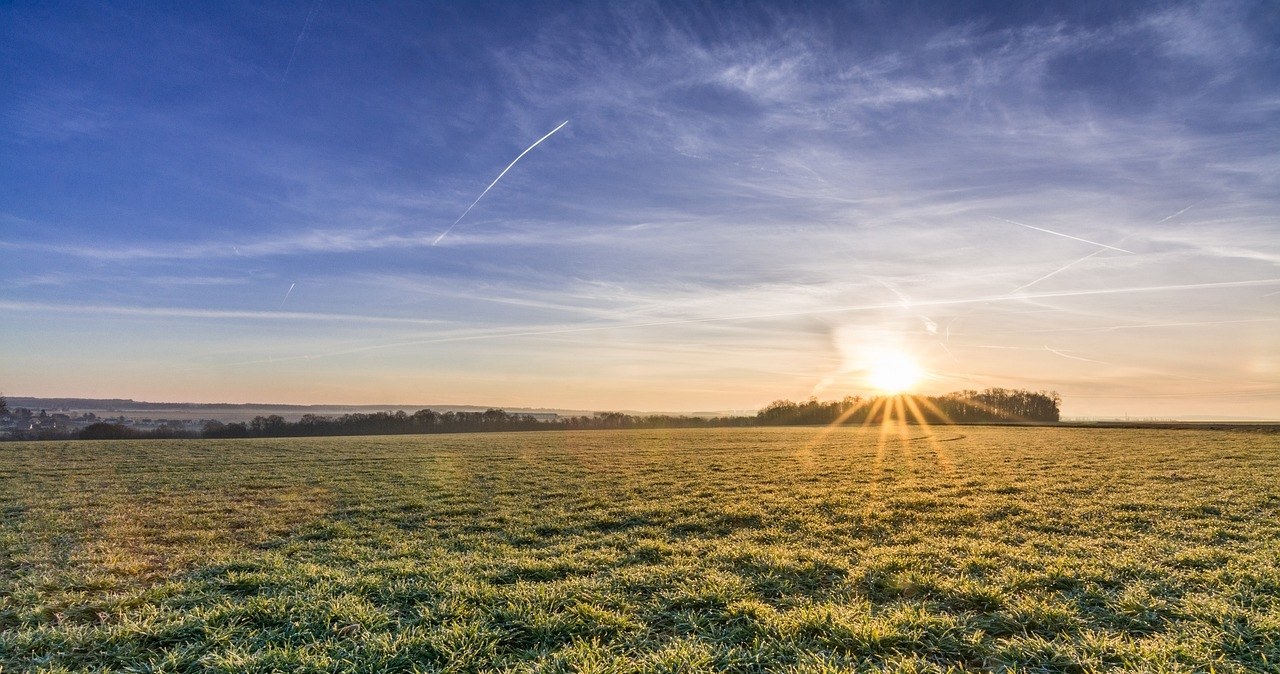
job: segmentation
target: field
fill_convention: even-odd
[[[763,672],[912,671],[1280,671],[1280,434],[1132,429],[913,427],[895,431],[798,428],[536,433],[267,440],[17,443],[0,446],[0,671],[398,672],[403,671]]]

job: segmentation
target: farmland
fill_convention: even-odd
[[[0,671],[386,671],[793,672],[1018,670],[1280,671],[1280,434],[1190,430],[912,426],[903,428],[763,428],[232,440],[11,443],[0,451]]]

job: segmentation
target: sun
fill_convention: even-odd
[[[916,385],[923,376],[923,371],[915,360],[900,351],[887,351],[876,355],[871,359],[867,381],[872,387],[885,394],[894,395],[904,393]]]

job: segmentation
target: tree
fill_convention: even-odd
[[[0,396],[0,417],[6,416],[9,414],[9,410],[7,402],[3,396]]]
[[[261,416],[257,416],[252,419],[249,426],[250,431],[257,436],[276,436],[283,435],[287,424],[286,420],[281,415],[272,415],[265,417]]]
[[[430,428],[435,426],[439,419],[439,415],[434,411],[430,409],[421,409],[414,413],[411,418],[415,426]]]
[[[130,439],[140,437],[141,433],[122,424],[103,422],[99,422],[90,425],[81,430],[78,434],[79,439],[92,440],[125,439]]]

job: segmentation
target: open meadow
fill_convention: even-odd
[[[896,429],[792,428],[530,433],[300,439],[14,443],[0,449],[0,671],[224,672],[577,671],[587,672],[1090,671],[1280,671],[1280,434],[1182,430],[963,427]]]

